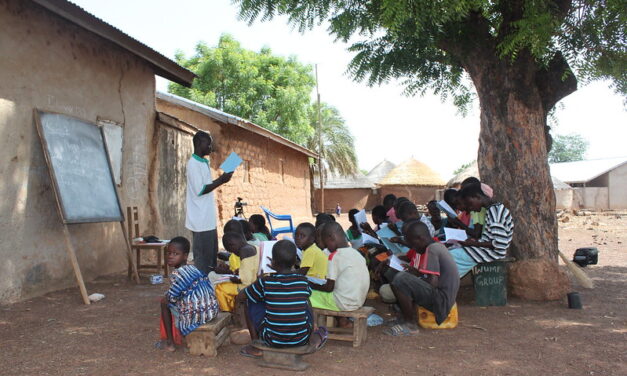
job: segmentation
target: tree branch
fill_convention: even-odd
[[[536,84],[541,96],[543,107],[546,115],[553,108],[558,101],[577,90],[577,80],[568,63],[562,54],[559,51],[552,59],[547,66],[542,68],[536,72]]]

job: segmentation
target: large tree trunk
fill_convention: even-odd
[[[475,57],[468,70],[477,90],[481,107],[481,126],[478,159],[481,180],[494,187],[495,199],[504,203],[511,211],[515,223],[514,238],[508,253],[518,260],[510,269],[510,287],[513,294],[529,299],[540,300],[561,299],[570,287],[568,279],[558,267],[558,231],[555,210],[555,196],[549,170],[547,155],[546,128],[547,102],[544,89],[537,83],[540,70],[530,57],[520,56],[514,63],[496,58],[495,53]]]

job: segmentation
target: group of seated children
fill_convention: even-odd
[[[463,182],[460,190],[446,190],[445,201],[455,212],[442,217],[439,203],[432,201],[427,204],[428,216],[419,214],[416,205],[406,198],[387,195],[382,204],[371,211],[375,229],[367,223],[356,223],[356,208],[349,211],[350,227],[345,231],[332,214],[319,214],[314,224],[302,223],[296,227],[293,239],[274,242],[269,266],[275,273],[263,274],[260,246],[273,239],[261,215],[251,215],[250,221],[232,220],[225,224],[222,244],[229,254],[223,256],[223,262],[208,277],[186,262],[190,244],[183,238],[174,238],[168,246],[168,264],[176,268],[171,277],[172,286],[167,292],[162,305],[162,322],[166,332],[163,347],[172,351],[176,342],[172,329],[173,320],[183,336],[215,317],[218,310],[235,313],[241,326],[247,327],[252,339],[261,339],[267,346],[285,347],[309,344],[320,348],[325,342],[328,334],[323,327],[314,333],[311,307],[339,311],[353,311],[363,306],[370,288],[370,270],[375,278],[375,284],[386,284],[400,308],[400,315],[385,332],[392,336],[411,335],[417,331],[414,304],[432,311],[438,324],[445,320],[454,304],[459,286],[459,279],[479,263],[495,261],[504,257],[513,235],[513,223],[508,208],[492,199],[492,189],[473,178]],[[467,231],[468,240],[441,243],[446,226]],[[241,349],[241,355],[257,357],[261,354],[251,345]],[[406,262],[401,268],[391,268],[392,258]],[[353,324],[349,320],[339,319],[338,325],[345,328]]]
[[[286,347],[308,344],[317,348],[323,346],[327,338],[327,332],[324,326],[313,332],[313,316],[311,307],[335,310],[358,310],[365,302],[370,283],[369,272],[364,258],[349,246],[343,228],[329,216],[325,218],[319,217],[318,226],[308,223],[303,223],[297,226],[294,240],[280,240],[273,244],[270,268],[276,272],[260,276],[260,242],[253,231],[260,229],[240,220],[230,220],[224,225],[223,246],[231,254],[224,258],[229,264],[222,263],[206,277],[194,266],[186,264],[190,243],[180,236],[174,239],[167,245],[168,265],[175,268],[170,278],[172,286],[163,300],[161,313],[164,334],[159,346],[174,352],[179,332],[184,336],[214,318],[219,310],[235,313],[241,326],[248,328],[252,340],[259,339],[269,346]],[[261,355],[257,349],[249,345],[241,349],[241,355],[256,357]],[[352,324],[347,321],[340,321],[339,325],[346,327]],[[303,251],[299,261],[297,255],[297,247]]]

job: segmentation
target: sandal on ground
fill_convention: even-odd
[[[384,330],[384,334],[396,337],[401,336],[410,336],[418,334],[418,329],[413,330],[409,328],[404,324],[397,324],[388,329]]]
[[[240,349],[240,355],[247,357],[252,358],[258,359],[262,357],[262,355],[257,355],[250,352],[251,349],[258,350],[251,345],[246,345]]]
[[[392,326],[400,325],[403,323],[400,319],[396,318],[392,318],[394,319],[386,320],[384,324],[389,327],[394,327]]]
[[[312,335],[317,335],[321,338],[321,342],[315,347],[315,351],[317,351],[321,349],[327,343],[328,339],[328,329],[325,327],[319,327],[317,330],[312,333]]]

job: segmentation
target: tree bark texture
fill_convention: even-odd
[[[576,80],[572,77],[566,81],[561,79],[569,67],[562,56],[558,54],[548,67],[540,66],[533,57],[523,51],[514,59],[498,57],[497,43],[488,32],[480,15],[471,15],[468,21],[474,31],[470,43],[454,43],[445,44],[450,52],[460,61],[472,79],[480,101],[480,128],[478,162],[481,180],[494,188],[495,198],[509,208],[515,222],[514,237],[508,253],[519,261],[510,270],[511,290],[514,294],[528,299],[545,300],[559,299],[568,291],[570,283],[565,275],[558,267],[558,229],[555,211],[555,197],[547,157],[550,144],[546,135],[546,122],[548,111],[561,99],[576,89]]]

